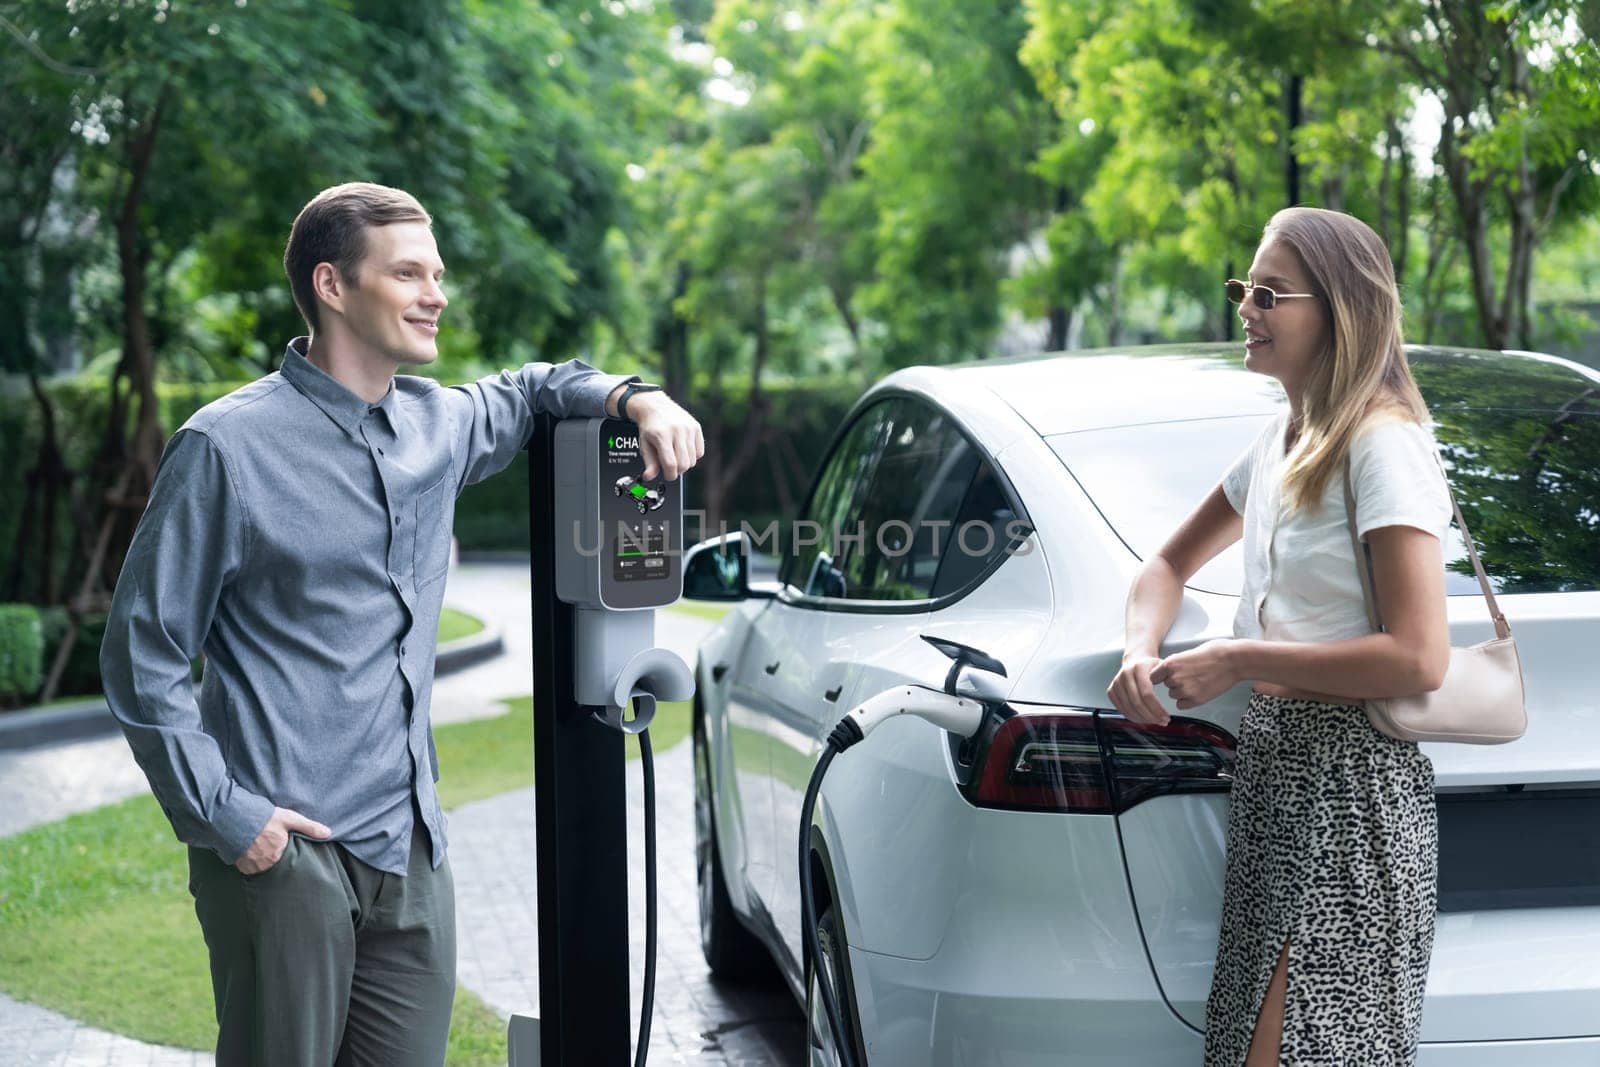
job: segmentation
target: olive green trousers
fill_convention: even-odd
[[[369,1065],[436,1067],[444,1062],[455,983],[456,946],[453,885],[448,860],[433,870],[428,838],[419,821],[412,838],[407,874],[403,878],[377,870],[354,858],[341,845],[292,836],[279,863],[259,875],[245,875],[209,850],[189,848],[190,888],[208,948],[219,1031],[215,1060],[222,1067],[363,1067]]]

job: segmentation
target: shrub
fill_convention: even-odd
[[[78,634],[57,688],[56,697],[97,695],[102,689],[99,665],[99,653],[106,623],[106,614],[93,612],[80,622]],[[68,621],[66,609],[61,607],[40,608],[40,615],[44,637],[44,671],[49,670],[65,637]]]
[[[43,682],[43,634],[38,610],[29,604],[0,604],[0,704],[22,703],[37,693]]]

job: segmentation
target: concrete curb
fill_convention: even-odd
[[[26,709],[0,713],[0,751],[12,751],[109,735],[117,732],[118,725],[103,697],[88,697],[80,701],[55,707]],[[503,635],[498,627],[490,625],[480,632],[439,645],[436,654],[435,677],[442,677],[500,656],[504,651]]]
[[[103,698],[91,697],[78,702],[57,707],[29,709],[0,713],[0,750],[25,749],[47,744],[68,742],[105,735],[114,731],[117,724]]]
[[[485,629],[477,633],[451,641],[439,646],[436,653],[435,678],[442,677],[497,657],[504,653],[503,633],[499,627],[487,624]]]

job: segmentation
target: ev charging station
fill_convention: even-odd
[[[683,478],[645,482],[635,423],[607,418],[560,420],[541,414],[529,445],[540,1015],[514,1014],[509,1025],[509,1067],[623,1066],[630,1062],[630,981],[627,894],[627,796],[624,777],[626,735],[639,737],[642,773],[647,909],[644,978],[634,1066],[646,1063],[653,998],[656,933],[653,760],[647,730],[658,700],[686,700],[694,694],[694,675],[678,655],[654,645],[654,610],[676,601],[683,591]],[[989,675],[1005,676],[1005,666],[970,646],[925,635],[927,641],[953,661],[941,690],[919,685],[892,686],[846,714],[829,735],[806,792],[798,839],[803,922],[808,959],[820,961],[809,856],[809,829],[821,785],[832,761],[890,719],[911,714],[966,739],[987,721],[1012,715]],[[857,1058],[846,1042],[839,1002],[824,969],[818,980],[829,1028],[841,1064],[856,1067]]]
[[[656,948],[653,766],[647,730],[658,700],[684,700],[694,693],[693,673],[678,655],[654,645],[654,609],[673,603],[682,593],[682,479],[645,482],[635,423],[611,417],[561,420],[541,414],[529,445],[537,878],[540,1015],[516,1014],[509,1024],[509,1067],[629,1064],[630,990],[627,890],[627,797],[624,773],[626,734],[638,735],[645,783],[643,819],[646,851],[647,941],[636,1064],[646,1062]]]

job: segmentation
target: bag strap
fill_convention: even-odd
[[[1344,465],[1343,478],[1347,525],[1361,583],[1364,603],[1369,621],[1376,633],[1384,631],[1375,593],[1369,545],[1362,541],[1358,535],[1355,518],[1355,502],[1352,487],[1350,454],[1347,450]],[[1440,456],[1435,450],[1433,454],[1444,480],[1456,521],[1459,528],[1498,638],[1503,639],[1510,636],[1511,630],[1499,607],[1468,528],[1455,497]]]

